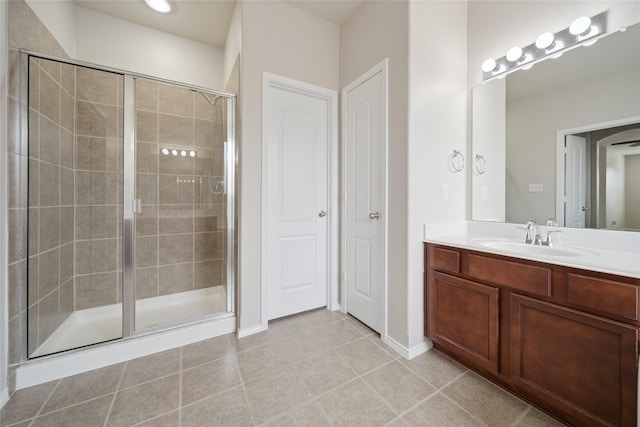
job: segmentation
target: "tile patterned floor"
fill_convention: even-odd
[[[242,339],[231,334],[18,391],[0,412],[0,426],[62,426],[67,427],[114,426],[194,427],[217,426],[457,426],[561,426],[557,422],[434,350],[407,361],[385,345],[376,334],[356,320],[346,315],[321,309],[271,322],[268,331]]]

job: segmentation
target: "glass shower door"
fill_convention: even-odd
[[[23,54],[23,101],[23,118],[27,117],[28,171],[28,332],[27,347],[29,357],[36,357],[122,337],[122,269],[123,155],[123,75]]]
[[[227,312],[226,287],[226,208],[224,139],[226,135],[226,99],[190,88],[145,78],[135,78],[135,103],[136,197],[141,208],[135,215],[136,246],[135,251],[135,330],[140,331],[180,324],[215,314]]]

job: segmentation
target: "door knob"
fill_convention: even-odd
[[[327,215],[326,211],[322,210],[318,212],[318,216],[321,218],[325,217]]]
[[[374,211],[369,214],[369,218],[373,220],[379,220],[380,216],[380,213],[378,211]]]
[[[584,207],[583,205],[582,210],[584,212],[589,211],[589,207]]]

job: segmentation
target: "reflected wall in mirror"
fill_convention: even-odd
[[[577,48],[566,52],[559,58],[542,61],[529,70],[515,72],[502,79],[494,80],[473,89],[473,155],[481,154],[486,160],[486,173],[478,174],[473,167],[472,206],[474,220],[500,221],[523,223],[532,219],[544,225],[551,217],[563,225],[581,227],[640,230],[640,210],[636,199],[638,176],[638,147],[635,143],[640,121],[640,23],[623,31],[611,34],[599,40],[595,45]],[[585,139],[584,147],[567,155],[565,151],[566,140]],[[572,203],[568,210],[580,209],[581,215],[570,215],[567,211],[567,201]],[[574,166],[568,173],[565,165]]]

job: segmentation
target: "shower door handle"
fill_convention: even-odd
[[[142,199],[133,199],[132,201],[133,209],[133,213],[142,213]]]

